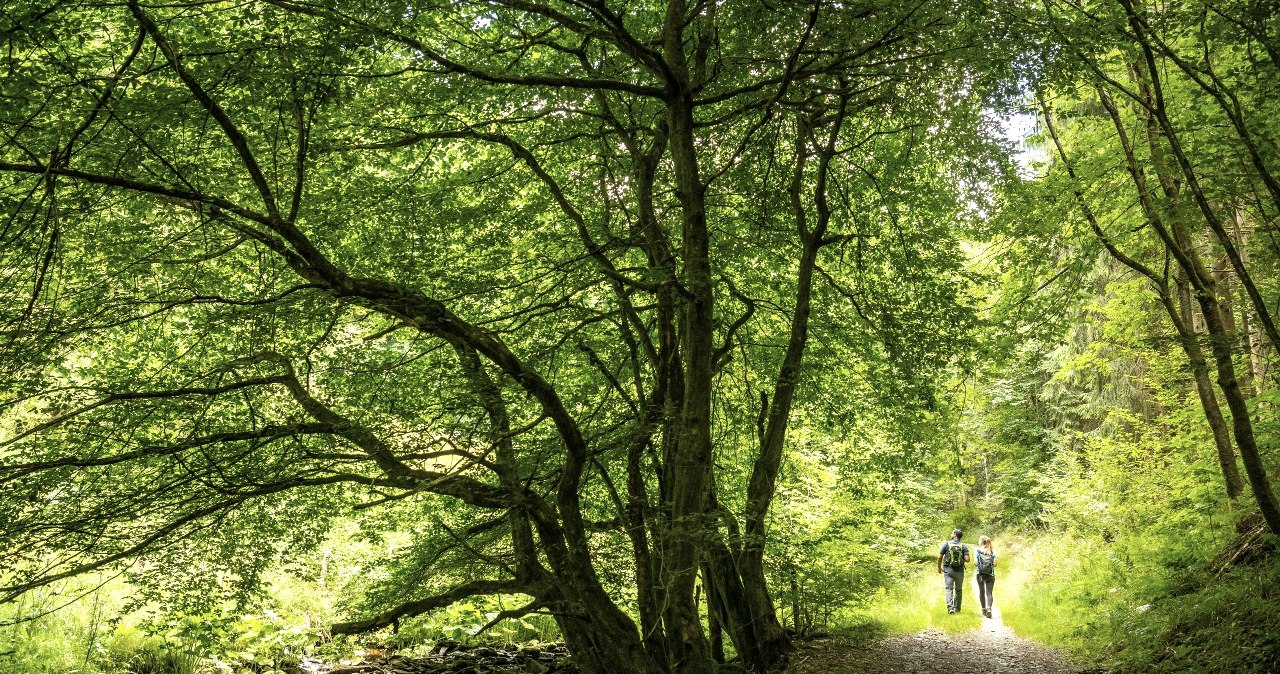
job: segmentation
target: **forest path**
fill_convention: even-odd
[[[980,672],[984,674],[1069,674],[1075,670],[1061,653],[1019,636],[1002,623],[998,606],[991,619],[984,619],[981,629],[952,634],[933,628],[912,634],[898,635],[862,645],[844,643],[838,638],[819,639],[802,644],[794,656],[786,674],[850,674],[870,671],[879,674],[951,674],[955,672]]]

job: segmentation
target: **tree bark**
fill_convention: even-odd
[[[706,606],[706,615],[712,660],[718,663],[725,663],[725,656],[722,624],[719,617],[722,612],[719,600],[716,596],[716,584],[709,581],[711,574],[709,567],[703,566],[703,586],[705,590]]]
[[[1080,189],[1074,191],[1077,203],[1095,235],[1114,258],[1149,279],[1177,332],[1191,369],[1202,408],[1214,439],[1216,453],[1229,499],[1236,499],[1243,489],[1235,462],[1235,454],[1226,424],[1210,381],[1208,366],[1199,342],[1193,313],[1191,309],[1189,287],[1185,273],[1179,275],[1176,285],[1179,303],[1175,304],[1166,278],[1120,250],[1102,228]],[[1059,138],[1048,106],[1041,99],[1040,104],[1047,128],[1065,168],[1074,182],[1079,180]]]
[[[694,597],[699,558],[708,527],[705,513],[712,459],[711,424],[711,398],[713,370],[713,292],[709,252],[710,243],[705,204],[705,187],[699,174],[693,115],[693,96],[682,38],[687,7],[682,0],[669,0],[662,35],[663,58],[669,71],[665,96],[670,156],[674,172],[676,195],[681,207],[681,248],[683,267],[681,282],[686,296],[679,315],[679,344],[684,380],[677,441],[672,458],[664,470],[669,490],[670,519],[663,559],[667,603],[663,614],[674,668],[683,673],[698,674],[715,671]]]
[[[1217,382],[1223,393],[1232,416],[1232,425],[1248,479],[1263,516],[1272,532],[1280,535],[1280,515],[1265,467],[1262,462],[1258,450],[1251,419],[1244,395],[1237,380],[1230,345],[1230,335],[1225,333],[1225,327],[1215,305],[1217,301],[1202,294],[1199,298],[1211,336],[1211,346],[1217,366]]]
[[[1177,330],[1192,371],[1198,396],[1213,436],[1218,460],[1228,498],[1234,500],[1239,497],[1243,489],[1228,428],[1215,395],[1206,360],[1197,335],[1192,328],[1192,313],[1189,282],[1181,274],[1176,281],[1178,304],[1176,310],[1166,292],[1162,299]]]
[[[1204,318],[1217,371],[1217,383],[1232,416],[1231,422],[1234,436],[1257,502],[1264,518],[1273,532],[1280,534],[1280,512],[1266,472],[1259,455],[1251,419],[1237,379],[1230,346],[1232,337],[1226,330],[1214,278],[1202,262],[1194,243],[1178,216],[1176,206],[1170,210],[1175,215],[1170,226],[1166,226],[1139,166],[1118,108],[1106,90],[1099,86],[1098,91],[1102,103],[1113,121],[1141,205],[1150,225],[1173,255],[1191,283]],[[1145,108],[1155,117],[1163,106],[1163,100],[1157,95],[1153,105]],[[1160,154],[1156,154],[1156,173],[1161,176]],[[1159,127],[1167,140],[1169,128],[1162,123]],[[1197,202],[1203,199],[1197,194]]]

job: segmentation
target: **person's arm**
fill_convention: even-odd
[[[963,558],[964,562],[967,563],[971,562],[970,557],[969,548],[965,544],[962,548]]]
[[[939,574],[942,573],[943,559],[945,554],[946,548],[946,544],[944,544],[941,549],[938,556],[937,561],[937,570]]]

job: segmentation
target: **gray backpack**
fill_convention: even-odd
[[[994,576],[994,562],[995,556],[994,552],[986,552],[980,548],[976,552],[976,558],[977,574],[985,576]]]

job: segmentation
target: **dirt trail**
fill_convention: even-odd
[[[813,641],[803,645],[793,657],[787,674],[849,674],[867,672],[882,674],[952,674],[956,672],[979,672],[983,674],[1069,674],[1074,671],[1062,654],[1016,635],[1012,630],[1003,624],[997,606],[993,619],[984,619],[980,629],[952,635],[935,628],[912,634],[895,636],[866,645],[854,646],[834,638]]]

